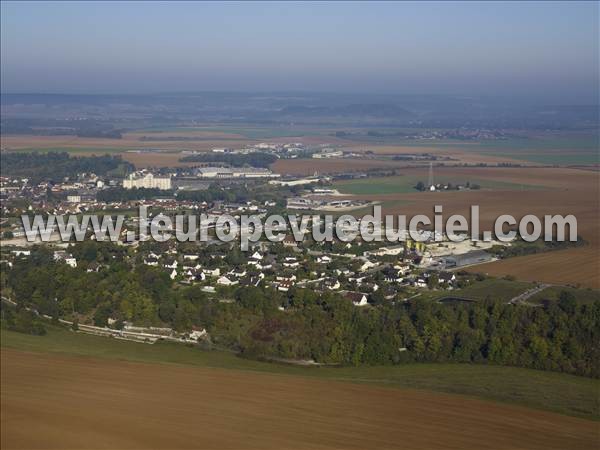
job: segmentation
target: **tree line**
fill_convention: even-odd
[[[187,156],[180,159],[180,161],[191,162],[200,162],[223,163],[233,167],[239,167],[250,166],[254,167],[267,168],[276,161],[277,161],[278,157],[270,153],[260,152],[254,152],[246,154],[218,153],[213,153],[211,152]]]
[[[133,166],[129,163],[122,160],[120,156],[105,155],[101,156],[72,157],[67,152],[50,152],[46,153],[36,152],[0,152],[0,165],[3,176],[28,178],[34,182],[44,181],[59,182],[66,178],[76,179],[78,174],[85,173],[93,173],[100,176],[118,172],[124,175],[127,170],[132,170]]]

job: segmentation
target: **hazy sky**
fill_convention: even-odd
[[[307,91],[421,93],[515,96],[534,96],[563,101],[598,103],[599,30],[599,3],[523,2],[487,3],[466,2],[378,3],[161,3],[17,2],[1,1],[1,70],[2,92],[30,92],[123,93],[224,90],[239,91]]]

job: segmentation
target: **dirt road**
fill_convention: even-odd
[[[371,448],[440,449],[597,449],[598,423],[545,412],[448,395],[261,373],[167,365],[156,365],[56,355],[26,353],[2,348],[1,443],[2,449],[25,448],[91,448],[132,449],[136,448],[269,449],[361,449]]]

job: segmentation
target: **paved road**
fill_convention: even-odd
[[[553,285],[550,284],[541,284],[536,287],[528,290],[513,298],[507,303],[515,305],[518,304],[532,306],[538,306],[540,305],[531,304],[526,302],[528,299],[547,288]]]

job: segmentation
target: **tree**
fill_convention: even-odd
[[[573,314],[577,307],[577,303],[575,297],[571,292],[564,290],[560,292],[558,304],[561,309],[565,312],[569,314]]]
[[[439,283],[439,278],[437,274],[432,274],[428,277],[427,284],[429,288],[429,289],[433,289],[437,287]]]

